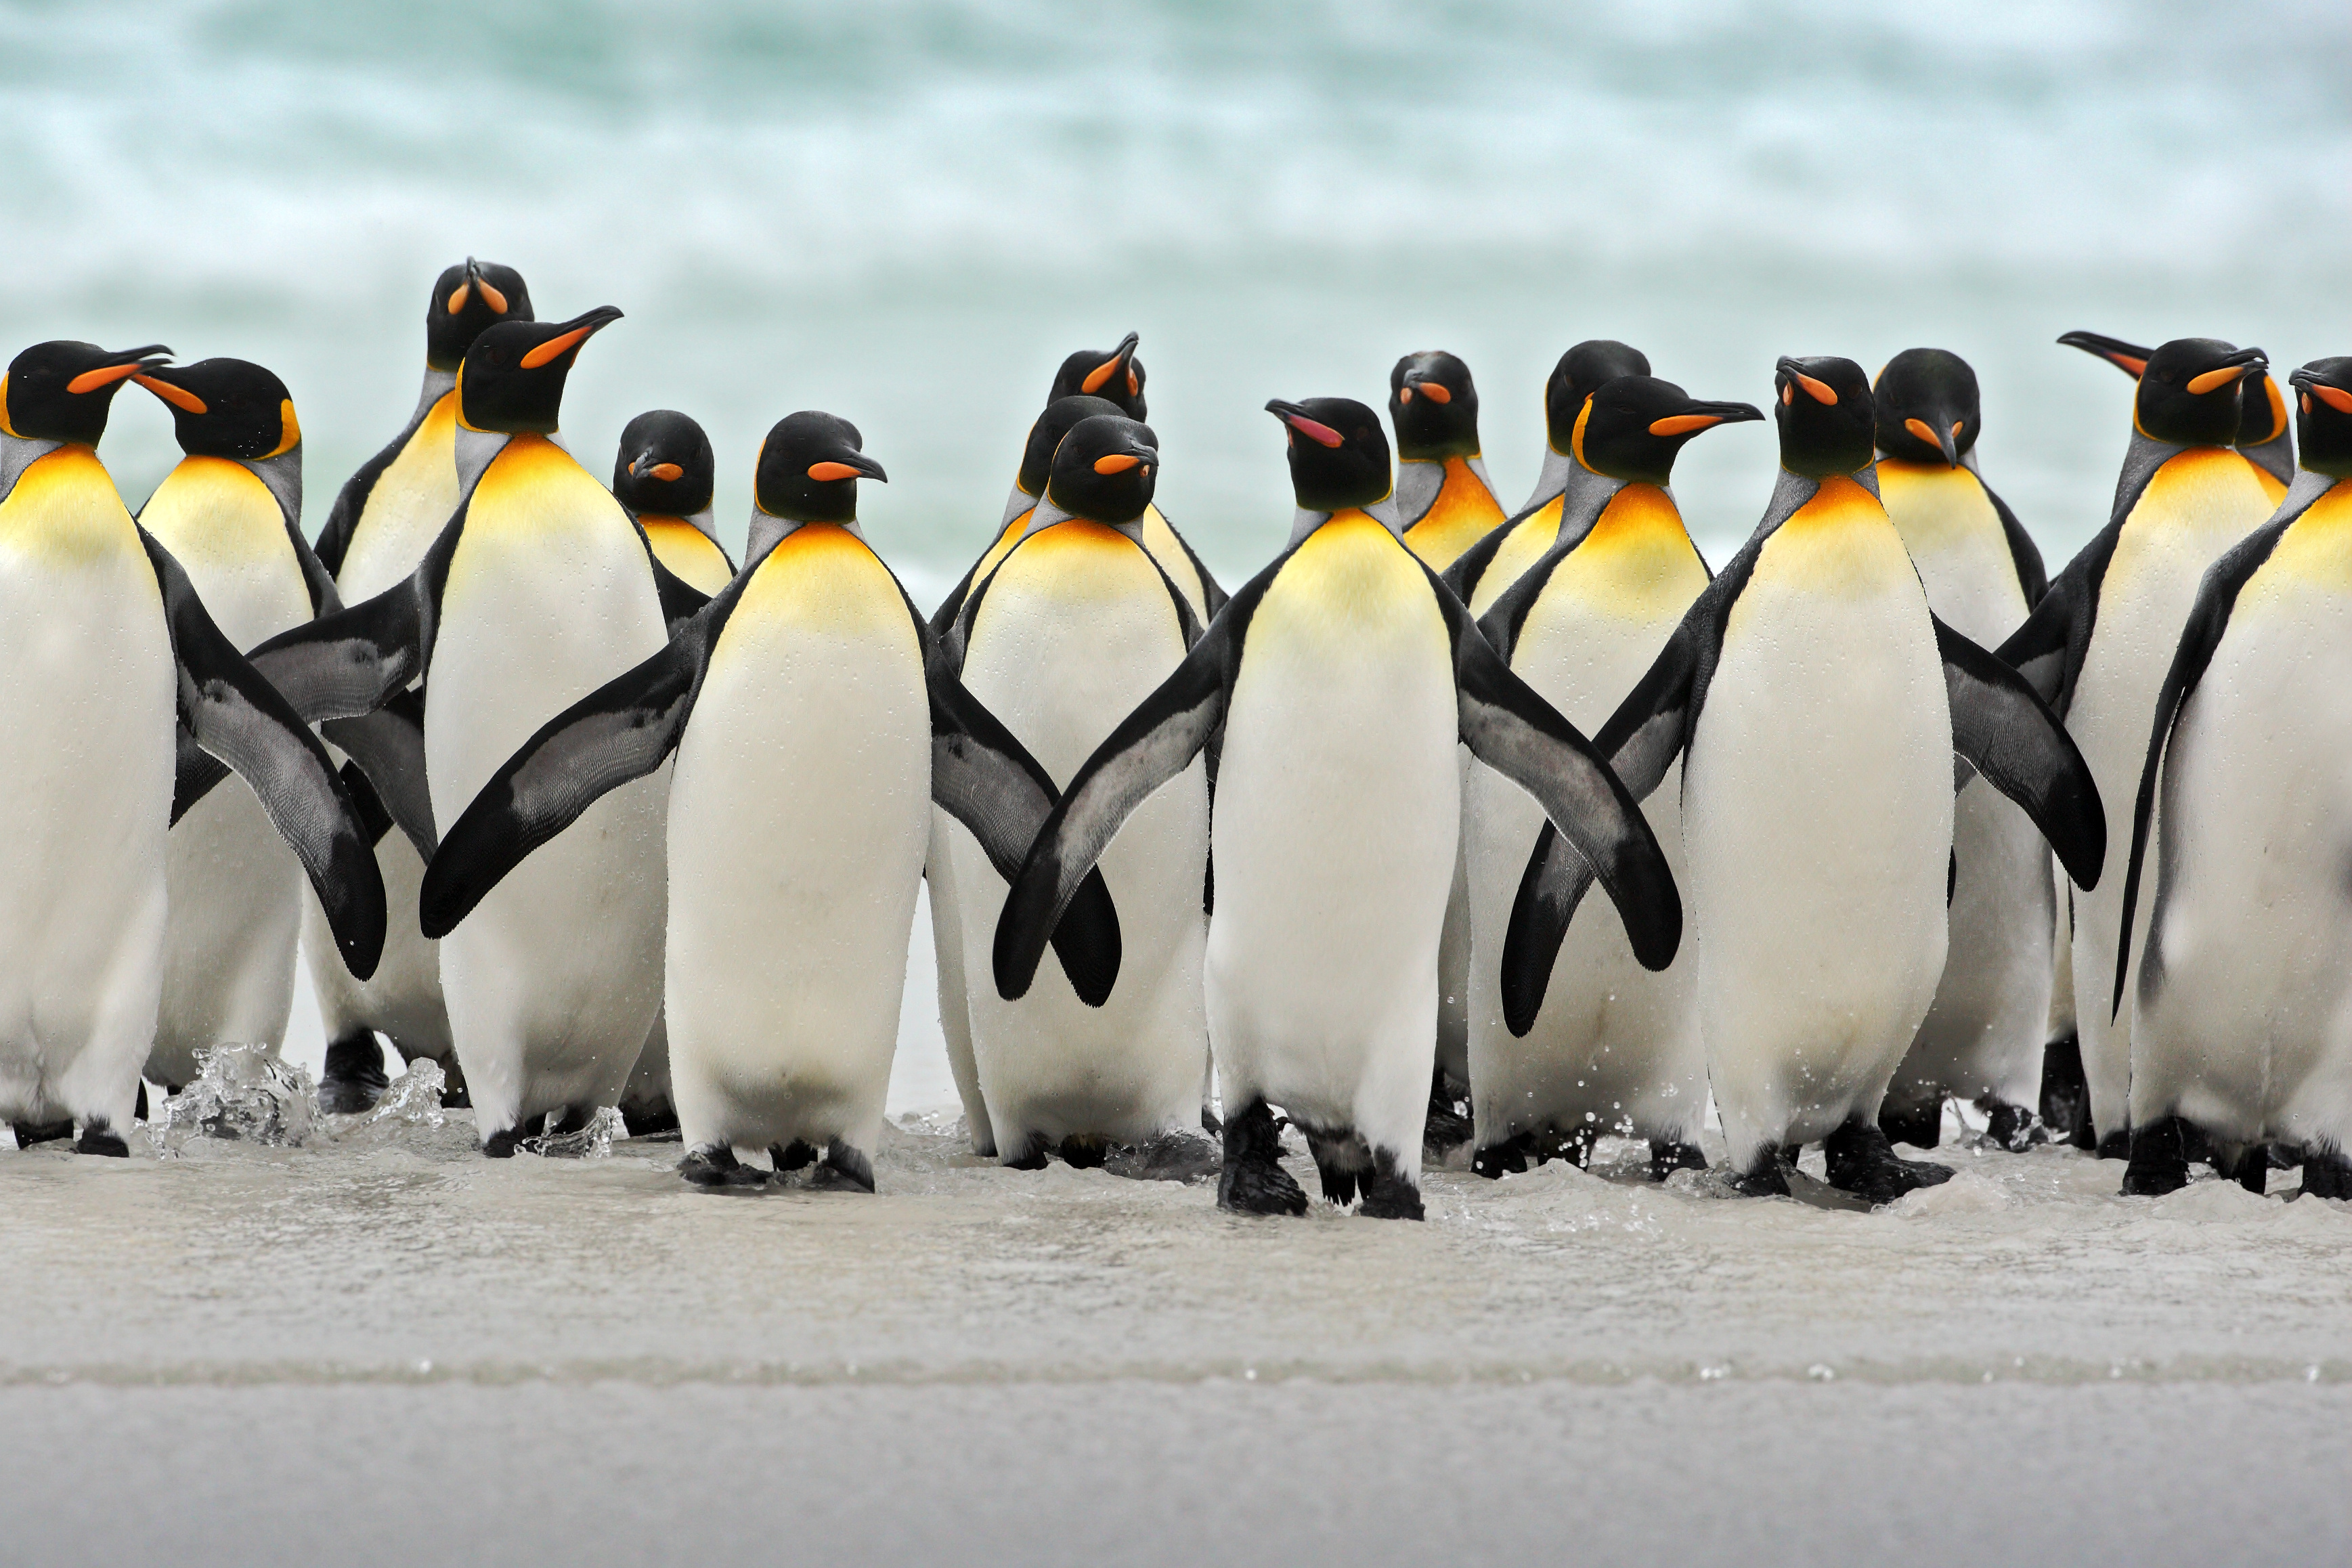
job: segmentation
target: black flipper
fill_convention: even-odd
[[[605,793],[656,771],[677,744],[708,668],[711,649],[752,574],[746,571],[680,627],[661,650],[578,701],[543,726],[491,776],[448,832],[427,867],[419,895],[420,930],[436,940],[451,931],[524,858],[564,830]]]
[[[2045,563],[2036,544],[2006,502],[1979,478],[1979,481],[2000,519],[2014,568],[2029,610],[2037,605],[2050,588]]]
[[[1182,772],[1222,724],[1248,625],[1264,593],[1288,557],[1288,552],[1233,596],[1172,674],[1110,733],[1076,775],[1038,831],[1011,886],[995,933],[992,956],[999,994],[1012,1000],[1026,994],[1047,941],[1097,859],[1126,819],[1150,794]]]
[[[2067,713],[2096,618],[2101,586],[2122,526],[2117,521],[2101,531],[2049,584],[2024,623],[1995,652],[1998,658],[2020,672],[2052,711],[2063,719]]]
[[[438,847],[427,780],[423,727],[425,706],[423,691],[412,689],[401,691],[374,712],[358,717],[328,721],[320,725],[323,738],[349,754],[363,775],[378,805],[401,830],[427,863]]]
[[[285,699],[244,658],[214,623],[183,569],[164,547],[142,529],[139,533],[158,581],[177,668],[178,721],[197,744],[242,775],[304,869],[326,914],[346,968],[360,980],[373,974],[387,931],[383,889],[373,849],[324,748]]]
[[[1588,739],[1511,670],[1480,633],[1460,602],[1433,572],[1428,578],[1454,637],[1461,739],[1479,760],[1538,799],[1559,835],[1599,879],[1619,910],[1634,954],[1646,969],[1667,968],[1679,943],[1684,914],[1671,872],[1638,802]]]
[[[2129,968],[2126,961],[2163,755],[2184,705],[2200,682],[2226,630],[2236,600],[2245,584],[2268,559],[2286,530],[2326,489],[2317,488],[2297,505],[2292,497],[2273,520],[2221,555],[2206,574],[2158,694],[2135,802],[2133,831],[2124,891],[2111,1016],[2118,1012]]]
[[[665,565],[654,551],[641,523],[635,527],[646,550],[667,629],[672,634],[710,602],[711,597],[677,575]]]
[[[356,717],[376,710],[427,672],[436,631],[441,591],[462,532],[467,507],[462,503],[411,575],[372,598],[268,639],[249,655],[254,665],[308,722]]]
[[[1939,620],[1932,617],[1946,682],[1955,752],[2030,816],[2078,887],[2095,889],[2104,865],[2107,838],[2105,817],[2093,774],[2063,726],[2021,674]]]
[[[340,490],[318,540],[315,555],[330,574],[339,574],[367,500],[382,476],[421,427],[437,399],[422,402],[409,422],[394,439],[353,473]]]

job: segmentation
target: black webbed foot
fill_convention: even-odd
[[[2352,1200],[2352,1159],[2340,1152],[2315,1147],[2305,1150],[2303,1161],[2302,1192],[2306,1195],[2338,1200]]]
[[[1307,1211],[1307,1196],[1279,1163],[1280,1140],[1269,1106],[1260,1098],[1226,1120],[1223,1131],[1224,1157],[1219,1183],[1218,1207],[1232,1213],[1303,1216]]]
[[[535,1135],[531,1123],[528,1121],[488,1134],[483,1139],[482,1151],[486,1157],[493,1159],[509,1159]]]
[[[363,1113],[373,1109],[389,1085],[381,1045],[373,1031],[363,1030],[329,1043],[318,1090],[320,1109],[324,1113],[344,1115]]]
[[[1424,1220],[1424,1205],[1417,1185],[1403,1173],[1398,1158],[1391,1151],[1377,1148],[1373,1151],[1371,1167],[1359,1177],[1363,1195],[1360,1213],[1367,1218]]]
[[[1031,1133],[1017,1154],[1007,1152],[1001,1162],[1005,1168],[1025,1171],[1043,1170],[1047,1165],[1050,1144],[1043,1133]]]
[[[861,1193],[871,1195],[876,1190],[871,1162],[864,1152],[836,1139],[828,1144],[824,1157],[812,1175],[812,1190]]]
[[[19,1122],[11,1125],[19,1150],[38,1144],[67,1140],[75,1136],[74,1121],[69,1119],[53,1123],[38,1124]]]
[[[795,1139],[789,1143],[772,1145],[771,1153],[774,1170],[779,1174],[802,1170],[815,1163],[819,1157],[818,1149],[803,1140]]]
[[[1748,1169],[1733,1173],[1727,1181],[1732,1190],[1745,1196],[1790,1196],[1788,1173],[1795,1167],[1794,1151],[1777,1145],[1769,1145],[1759,1151]]]
[[[1312,1132],[1307,1133],[1310,1154],[1317,1167],[1323,1200],[1344,1209],[1353,1204],[1358,1196],[1359,1175],[1366,1164],[1364,1146],[1351,1134],[1335,1138],[1320,1137]]]
[[[2049,1141],[2049,1134],[2032,1110],[1988,1096],[1976,1101],[1977,1107],[1988,1116],[1988,1138],[2001,1148],[2013,1152],[2022,1152],[2036,1143]]]
[[[742,1163],[729,1146],[705,1143],[687,1152],[677,1169],[687,1183],[702,1188],[755,1188],[765,1184],[772,1178],[770,1172]]]
[[[2129,1139],[2128,1163],[2119,1192],[2125,1195],[2163,1195],[2181,1189],[2189,1183],[2184,1121],[2175,1115],[2135,1130]]]
[[[1472,1164],[1473,1173],[1490,1179],[1498,1179],[1507,1174],[1525,1173],[1529,1167],[1529,1158],[1533,1141],[1531,1133],[1523,1131],[1510,1138],[1474,1152]]]
[[[76,1154],[120,1158],[128,1158],[130,1151],[126,1140],[112,1131],[108,1121],[102,1118],[93,1118],[84,1127],[75,1143]]]
[[[1664,1183],[1676,1169],[1706,1170],[1707,1166],[1704,1152],[1695,1144],[1652,1139],[1650,1142],[1650,1176],[1653,1181]]]
[[[1109,1144],[1107,1138],[1097,1135],[1069,1135],[1063,1138],[1058,1151],[1066,1163],[1075,1169],[1093,1169],[1101,1167],[1109,1152]]]
[[[1890,1101],[1882,1105],[1877,1120],[1878,1127],[1890,1142],[1906,1143],[1917,1148],[1931,1149],[1939,1145],[1942,1121],[1942,1098],[1938,1097],[1906,1105],[1896,1105]]]
[[[1932,1163],[1905,1161],[1895,1155],[1890,1140],[1875,1122],[1857,1120],[1847,1122],[1823,1141],[1827,1179],[1832,1186],[1864,1198],[1874,1205],[1892,1202],[1912,1191],[1948,1181],[1954,1173],[1951,1168]]]

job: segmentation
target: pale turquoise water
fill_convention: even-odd
[[[261,359],[286,375],[304,415],[315,525],[340,480],[401,421],[413,396],[425,282],[467,250],[523,267],[544,315],[616,302],[629,320],[598,340],[572,379],[566,433],[599,472],[629,415],[667,404],[702,417],[719,446],[722,519],[740,533],[757,437],[782,413],[816,405],[855,418],[895,479],[866,503],[871,533],[924,595],[960,571],[997,511],[1023,432],[1061,354],[1140,329],[1167,463],[1163,500],[1228,579],[1252,572],[1282,539],[1289,502],[1267,395],[1380,395],[1398,353],[1444,345],[1468,357],[1483,387],[1491,468],[1516,503],[1538,466],[1540,376],[1570,341],[1622,335],[1700,395],[1761,398],[1778,353],[1843,353],[1872,365],[1915,342],[1952,347],[1978,363],[1987,394],[1986,470],[2059,559],[2102,521],[2126,418],[2122,378],[2049,341],[2073,326],[2154,340],[2192,331],[2262,343],[2284,364],[2352,349],[2343,263],[2352,234],[2352,11],[2339,4],[1645,5],[1633,15],[1552,4],[847,6],[78,3],[0,15],[0,162],[7,170],[0,342],[79,335]],[[1679,486],[1698,532],[1718,549],[1751,525],[1769,488],[1769,433],[1738,428],[1694,445]],[[127,394],[106,450],[135,504],[173,457],[162,409]]]

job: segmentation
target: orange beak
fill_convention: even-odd
[[[78,395],[89,393],[140,374],[146,367],[135,361],[129,363],[103,367],[86,372],[69,380],[67,388],[68,393]]]
[[[146,374],[133,374],[132,379],[163,401],[189,414],[201,416],[207,412],[207,406],[197,395],[183,388]],[[70,385],[69,390],[85,390],[78,384],[85,376]],[[132,366],[134,373],[140,368]]]

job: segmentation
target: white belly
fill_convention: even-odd
[[[0,513],[0,1117],[34,1123],[101,1116],[125,1132],[155,1019],[166,911],[164,854],[173,763],[173,668],[154,573],[93,456],[69,447],[32,466]]]
[[[2331,1023],[2352,959],[2352,899],[2345,877],[2352,859],[2352,826],[2342,808],[2352,796],[2352,691],[2336,676],[2352,658],[2352,598],[2340,584],[2297,582],[2271,565],[2251,583],[2172,740],[2164,784],[2165,861],[2145,868],[2139,922],[2151,938],[2132,1048],[2131,1121],[2136,1125],[2177,1111],[2215,1133],[2250,1142],[2272,1136],[2352,1143],[2352,1052]]]
[[[1936,996],[1889,1092],[1909,1101],[1992,1096],[2013,1105],[2035,1101],[2051,998],[2053,903],[2048,847],[2023,811],[1980,779],[1970,782],[1957,800],[1952,852],[1957,874],[1948,917],[1949,949]],[[1948,625],[1986,648],[1996,648],[2023,622],[2028,609],[1999,515],[1978,477],[1964,468],[1881,462],[1878,471],[1887,510],[1917,568],[1932,612]]]
[[[173,1087],[194,1079],[196,1048],[228,1042],[280,1045],[290,1010],[295,952],[306,883],[299,866],[248,787],[233,776],[214,788],[170,833],[167,851],[168,921],[162,996],[149,1076]],[[176,468],[142,510],[142,521],[178,559],[221,632],[244,650],[311,618],[310,599],[276,498],[257,477],[236,463],[192,458]]]
[[[968,831],[950,829],[975,1070],[998,1151],[1018,1159],[1034,1141],[1078,1136],[1129,1142],[1196,1121],[1208,1044],[1201,978],[1206,921],[1201,906],[1210,833],[1204,764],[1198,760],[1134,811],[1098,862],[1120,921],[1122,963],[1113,994],[1100,1009],[1080,1003],[1050,951],[1026,996],[1005,1001],[992,983],[993,936],[1007,889]],[[974,622],[962,677],[967,686],[1022,742],[1059,785],[1067,783],[1115,726],[1168,677],[1185,655],[1176,610],[1150,559],[1111,531],[1064,522],[1026,540],[997,573]]]
[[[677,755],[668,814],[670,897],[666,995],[673,1091],[688,1146],[845,1142],[871,1153],[879,1130],[897,1035],[908,942],[928,839],[930,807],[929,713],[913,625],[877,563],[871,571],[889,597],[863,617],[768,615],[750,594],[724,632]]]
[[[2111,1014],[2125,860],[2130,849],[2129,812],[2137,793],[2157,696],[2206,567],[2271,513],[2272,508],[2250,465],[2227,450],[2207,449],[2177,456],[2161,468],[2122,530],[2100,593],[2095,624],[2065,723],[2090,768],[2109,818],[2107,853],[2098,887],[2076,893],[2073,959],[2078,1027],[2095,1128],[2103,1138],[2125,1127],[2135,997],[2126,984],[2120,1011]],[[2161,851],[2160,834],[2150,839],[2150,864]]]
[[[1577,913],[1556,960],[1542,1008],[1526,1037],[1513,1037],[1504,1021],[1499,984],[1500,957],[1521,879],[1544,820],[1541,807],[1518,786],[1482,765],[1471,766],[1465,802],[1473,928],[1470,1060],[1478,1144],[1488,1148],[1523,1131],[1632,1133],[1676,1142],[1694,1141],[1706,1104],[1705,1055],[1691,990],[1696,966],[1687,947],[1664,973],[1648,972],[1634,959],[1617,914],[1597,889]],[[1513,669],[1588,735],[1596,732],[1654,660],[1695,592],[1673,595],[1653,613],[1628,616],[1579,595],[1573,583],[1555,583],[1529,616],[1513,653]],[[1678,766],[1643,807],[1680,886],[1684,879]]]
[[[1711,1081],[1735,1168],[1748,1169],[1765,1148],[1820,1140],[1853,1116],[1874,1116],[1885,1086],[1927,1008],[1946,953],[1944,894],[1952,816],[1949,713],[1925,600],[1890,527],[1851,512],[1809,527],[1803,512],[1772,537],[1731,616],[1721,655],[1685,765],[1683,828],[1689,874],[1685,890]]]
[[[457,1050],[485,1134],[555,1109],[614,1104],[642,1047],[661,996],[667,765],[655,774],[614,790],[511,872],[441,944],[442,975]],[[642,543],[614,501],[584,496],[570,476],[594,487],[566,457],[559,466],[541,453],[491,493],[512,446],[484,477],[445,588],[440,628],[428,673],[426,766],[436,822],[454,823],[493,773],[548,720],[658,650],[667,640]]]
[[[1213,827],[1217,886],[1207,953],[1207,1001],[1221,1089],[1229,1113],[1261,1096],[1320,1131],[1354,1131],[1414,1177],[1433,1063],[1440,936],[1459,836],[1458,708],[1444,623],[1419,570],[1393,571],[1391,559],[1412,563],[1402,546],[1368,522],[1318,529],[1268,591],[1251,625],[1227,720]]]

